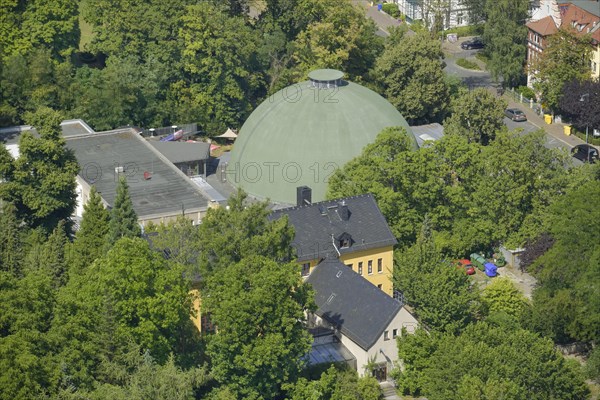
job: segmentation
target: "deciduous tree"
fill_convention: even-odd
[[[416,244],[404,251],[396,253],[394,265],[394,288],[402,292],[406,302],[415,308],[416,313],[420,319],[432,329],[437,331],[458,332],[471,320],[477,294],[471,290],[469,278],[463,271],[456,268],[446,261],[435,247],[430,229],[426,220]]]
[[[504,114],[504,110],[508,104],[502,99],[496,98],[490,91],[484,88],[478,88],[472,91],[463,91],[459,97],[452,102],[452,113],[450,117],[444,121],[445,134],[456,134],[466,136],[470,142],[473,141],[486,145],[495,138],[497,132],[501,130],[504,126],[503,120]]]
[[[531,326],[535,329],[559,342],[566,342],[574,340],[587,341],[595,340],[600,334],[600,301],[596,294],[600,280],[600,249],[597,245],[600,241],[600,232],[588,222],[600,217],[598,207],[590,200],[600,195],[600,186],[597,181],[592,180],[571,190],[551,206],[546,227],[554,240],[554,244],[533,263],[532,267],[538,280],[538,287],[534,292],[534,306],[531,319]]]
[[[376,29],[375,25],[370,19],[365,19],[363,10],[356,7],[347,0],[341,0],[336,2],[320,1],[315,1],[315,5],[319,5],[320,19],[310,24],[300,33],[294,43],[294,57],[301,72],[305,75],[314,69],[327,68],[337,69],[347,73],[352,80],[360,80],[374,64],[383,47],[382,39],[375,35]]]
[[[588,392],[578,365],[567,360],[555,349],[552,342],[524,329],[481,322],[469,326],[458,336],[446,334],[442,335],[428,335],[424,333],[413,335],[402,335],[399,339],[399,357],[403,360],[404,370],[397,374],[398,383],[404,394],[415,394],[432,400],[441,399],[491,399],[514,398],[543,399],[550,398],[585,399]]]
[[[449,94],[442,68],[442,53],[439,41],[431,38],[428,34],[421,33],[413,36],[405,36],[400,40],[391,40],[377,60],[374,70],[374,75],[377,82],[381,87],[381,92],[400,112],[410,123],[421,123],[439,120],[443,116],[449,101]]]
[[[202,292],[203,300],[203,312],[208,312],[217,329],[216,333],[209,338],[207,353],[211,360],[213,376],[222,384],[230,387],[239,397],[257,399],[268,399],[276,397],[282,385],[294,381],[302,364],[301,358],[309,352],[312,339],[304,327],[305,311],[313,309],[312,295],[308,287],[302,284],[298,263],[278,263],[263,256],[250,256],[210,275]]]
[[[227,15],[221,7],[209,2],[201,2],[186,9],[185,15],[181,17],[182,26],[179,32],[179,37],[183,44],[182,55],[183,69],[189,78],[175,83],[171,88],[174,105],[179,112],[177,116],[180,120],[199,121],[203,130],[210,134],[223,131],[229,126],[240,126],[242,121],[249,113],[252,105],[263,85],[261,73],[257,71],[254,57],[258,44],[258,38],[254,31],[246,25],[243,17],[232,17]]]
[[[170,352],[174,354],[177,360],[186,356],[185,351],[198,351],[197,347],[187,348],[181,344],[193,342],[189,339],[197,334],[191,320],[191,299],[188,293],[189,283],[184,279],[182,266],[169,265],[161,255],[151,250],[147,242],[140,238],[121,238],[107,254],[99,259],[82,274],[72,276],[68,283],[60,292],[53,324],[53,337],[57,338],[58,356],[64,366],[64,374],[70,377],[74,385],[90,389],[96,380],[109,383],[114,378],[110,370],[102,369],[113,364],[128,351],[128,342],[132,341],[161,364],[168,360]]]
[[[288,262],[294,257],[291,246],[294,235],[293,227],[289,226],[287,218],[282,218],[272,222],[267,219],[269,213],[266,203],[257,203],[251,204],[246,201],[247,195],[240,189],[236,194],[230,197],[227,208],[209,209],[199,228],[198,259],[201,274],[206,278],[213,272],[237,263],[250,256],[259,255],[276,262]]]
[[[484,28],[483,38],[486,45],[485,52],[489,57],[488,68],[496,80],[501,79],[503,87],[516,87],[523,80],[526,55],[526,48],[525,41],[527,34],[525,23],[528,17],[529,4],[528,0],[500,0],[486,2],[487,19]]]
[[[37,128],[41,136],[37,137],[30,132],[25,132],[20,139],[20,157],[13,162],[13,171],[2,193],[3,199],[14,202],[17,209],[18,216],[33,227],[41,226],[49,233],[55,228],[59,221],[67,219],[73,212],[75,205],[75,177],[78,171],[78,165],[73,153],[66,148],[60,130],[61,114],[48,108],[40,108],[36,113],[28,116],[28,122]]]
[[[509,278],[501,277],[496,279],[485,287],[482,292],[481,299],[482,304],[488,313],[500,312],[504,312],[514,317],[518,320],[529,305],[528,301]]]
[[[548,108],[558,111],[565,84],[574,80],[585,80],[590,78],[590,69],[588,65],[591,48],[587,37],[578,35],[569,28],[562,28],[549,37],[544,51],[537,62],[533,63],[530,68],[535,74],[534,86],[541,94],[542,101]]]
[[[594,128],[600,130],[600,81],[589,80],[583,81],[574,80],[565,84],[563,92],[559,102],[559,108],[564,116],[569,120],[573,121],[574,124],[581,129],[589,129],[591,133]]]
[[[22,230],[16,216],[16,209],[12,203],[4,203],[0,215],[0,270],[9,272],[15,276],[19,276],[21,271],[21,260],[23,257],[22,234]]]
[[[291,400],[309,400],[317,398],[321,400],[349,399],[364,400],[378,400],[383,398],[383,393],[376,379],[372,377],[358,377],[358,374],[354,371],[346,369],[337,369],[333,365],[330,368],[321,374],[320,379],[311,381],[301,377],[289,390],[288,397]]]

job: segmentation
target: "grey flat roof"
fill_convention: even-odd
[[[418,143],[419,147],[423,147],[424,143],[427,141],[433,141],[440,140],[444,135],[444,129],[442,125],[438,123],[434,123],[430,124],[415,126],[411,126],[411,129]]]
[[[82,135],[94,133],[93,129],[82,120],[78,119],[72,120],[66,120],[61,122],[61,129],[64,137]]]
[[[386,328],[402,307],[401,303],[391,297],[336,259],[326,259],[313,270],[305,282],[311,284],[315,292],[315,302],[318,308],[316,314],[341,330],[342,334],[348,337],[366,351],[373,346]]]
[[[160,157],[147,142],[131,129],[116,131],[95,133],[87,136],[66,137],[66,146],[74,151],[80,165],[80,175],[89,185],[94,185],[105,201],[110,205],[114,204],[119,173],[115,171],[115,167],[123,167],[122,175],[126,176],[130,194],[134,208],[139,218],[160,214],[175,214],[184,210],[207,208],[208,201],[190,180],[181,175],[179,170],[172,164]],[[148,172],[152,175],[149,180],[144,180],[144,172]]]
[[[163,155],[172,163],[179,163],[196,161],[201,160],[208,160],[210,156],[210,144],[202,142],[189,143],[187,142],[162,142],[155,140],[149,140],[148,143],[150,144]]]

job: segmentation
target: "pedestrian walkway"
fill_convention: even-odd
[[[396,389],[394,385],[392,383],[388,382],[382,382],[381,381],[380,386],[383,392],[385,400],[400,400],[400,398],[396,393]]]

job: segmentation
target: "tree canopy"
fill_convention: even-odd
[[[26,132],[21,135],[19,145],[20,156],[11,162],[12,166],[5,166],[4,182],[0,186],[0,194],[4,200],[12,202],[16,206],[18,218],[26,221],[30,227],[42,227],[50,232],[55,228],[59,221],[68,218],[74,210],[75,204],[75,177],[79,169],[78,164],[72,152],[65,147],[65,143],[60,130],[61,114],[49,108],[40,108],[37,112],[28,117],[31,124],[37,127],[40,136],[35,135],[31,132]]]
[[[202,310],[210,314],[211,321],[216,325],[218,333],[209,338],[207,353],[211,360],[212,372],[218,382],[227,386],[240,397],[251,399],[270,399],[280,392],[282,385],[294,380],[302,364],[301,358],[309,351],[312,339],[303,324],[306,311],[314,308],[310,290],[302,282],[299,267],[295,262],[282,264],[261,256],[251,256],[212,274],[208,279],[202,291]]]
[[[542,101],[549,109],[558,110],[565,84],[574,80],[584,80],[590,78],[590,69],[588,63],[590,53],[589,40],[584,36],[580,36],[568,28],[562,28],[548,38],[546,47],[538,60],[529,67],[535,74],[534,86],[541,94]]]
[[[567,175],[578,175],[578,171],[567,172],[564,168],[565,156],[560,152],[546,148],[544,134],[540,132],[523,135],[513,132],[500,131],[488,146],[468,142],[465,134],[453,134],[415,151],[400,143],[406,140],[400,130],[384,130],[373,144],[365,147],[362,154],[337,171],[329,181],[328,198],[334,198],[372,192],[401,246],[409,246],[416,241],[418,229],[427,214],[440,252],[462,257],[502,241],[520,245],[529,237],[526,232],[538,223],[541,213],[568,184]]]
[[[559,102],[559,108],[565,117],[581,129],[600,129],[600,81],[588,80],[582,81],[574,80],[564,85],[563,92]]]
[[[595,225],[588,223],[599,217],[599,210],[591,200],[600,193],[600,186],[597,180],[592,180],[573,188],[550,208],[544,226],[553,239],[551,247],[536,259],[529,268],[538,279],[539,286],[534,293],[531,326],[535,329],[559,342],[568,342],[573,340],[590,341],[600,337],[600,303],[596,295],[600,274],[600,237]]]
[[[525,41],[527,34],[525,23],[528,17],[529,5],[528,0],[499,0],[497,1],[486,1],[485,6],[487,17],[484,27],[483,38],[486,45],[485,52],[489,59],[487,65],[493,77],[497,80],[501,79],[502,87],[517,87],[524,77],[526,54],[526,46]]]
[[[449,99],[449,91],[444,78],[442,63],[443,55],[439,41],[431,38],[430,34],[420,33],[415,35],[389,39],[382,54],[377,60],[373,72],[376,83],[381,88],[380,92],[391,102],[410,123],[426,123],[438,120],[444,115]],[[403,36],[402,31],[395,31],[395,35]]]
[[[476,142],[486,145],[495,138],[497,132],[504,128],[504,110],[508,104],[503,100],[496,97],[488,90],[484,88],[478,88],[472,91],[465,91],[452,102],[452,113],[450,117],[444,121],[445,134],[461,134],[466,136],[470,142]]]
[[[416,244],[404,251],[395,253],[394,268],[394,288],[402,293],[405,301],[414,308],[417,316],[428,328],[436,331],[459,332],[473,319],[473,314],[476,307],[477,293],[472,289],[468,276],[445,260],[435,246],[426,219]]]
[[[579,367],[576,362],[567,361],[554,347],[553,343],[548,339],[541,338],[536,334],[518,327],[491,324],[484,322],[469,325],[458,337],[449,334],[437,335],[429,335],[421,329],[414,335],[402,335],[399,339],[399,357],[403,360],[404,370],[396,374],[401,393],[423,396],[433,400],[440,399],[545,399],[550,398],[573,399],[585,399],[588,393]]]

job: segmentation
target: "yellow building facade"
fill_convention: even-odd
[[[390,296],[393,296],[393,284],[392,280],[393,274],[393,246],[386,246],[384,247],[371,249],[342,254],[339,258],[341,262]],[[303,277],[307,277],[318,264],[321,260],[314,260],[306,261],[299,263],[302,267],[302,273]]]

